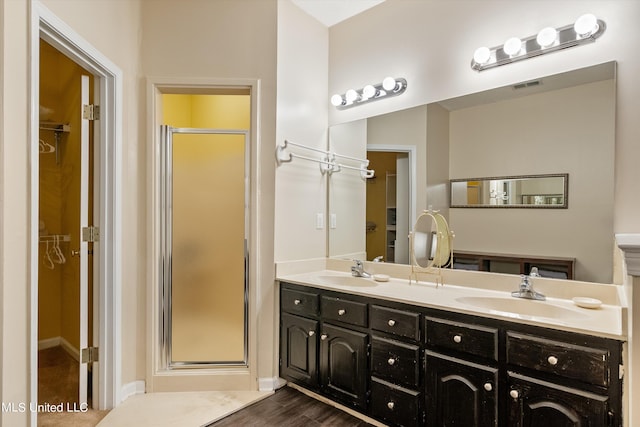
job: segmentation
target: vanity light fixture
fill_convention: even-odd
[[[334,94],[330,100],[332,105],[340,110],[363,104],[372,101],[399,95],[405,91],[407,86],[407,81],[403,78],[399,78],[387,77],[380,83],[373,85],[367,85],[358,90],[352,89],[347,90],[344,95],[338,94]]]
[[[581,16],[572,24],[557,28],[547,27],[542,29],[538,34],[522,39],[515,37],[508,38],[503,45],[491,48],[481,47],[475,50],[471,64],[471,68],[478,71],[496,67],[525,59],[594,41],[603,34],[606,28],[604,21],[598,19],[592,14],[586,14]]]

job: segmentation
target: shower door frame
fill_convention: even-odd
[[[184,369],[241,366],[245,368],[248,364],[249,330],[248,326],[249,316],[249,255],[250,219],[250,148],[250,130],[198,128],[181,128],[162,125],[160,129],[160,161],[165,173],[162,178],[161,201],[161,225],[160,229],[161,237],[162,281],[160,319],[162,324],[161,347],[161,365],[169,369]],[[243,359],[238,361],[207,361],[173,362],[172,357],[172,295],[173,279],[172,275],[173,223],[173,134],[212,135],[242,135],[244,139],[244,271],[243,296],[244,322],[243,334]]]

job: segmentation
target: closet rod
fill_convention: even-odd
[[[71,128],[69,124],[47,123],[41,123],[39,129],[41,130],[45,130],[57,132],[70,132]]]
[[[56,241],[56,239],[60,242],[71,242],[70,235],[44,235],[39,237],[39,241],[42,242],[52,242]]]

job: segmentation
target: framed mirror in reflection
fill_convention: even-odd
[[[450,179],[450,207],[457,208],[568,208],[568,174],[550,174],[548,175],[515,176],[482,178]]]
[[[614,243],[613,220],[615,131],[615,61],[602,64],[536,79],[537,84],[507,86],[359,120],[360,137],[342,141],[332,131],[339,126],[342,133],[357,122],[342,123],[330,129],[330,148],[358,145],[360,151],[371,145],[399,145],[412,148],[416,159],[408,180],[409,201],[406,208],[411,219],[428,209],[439,210],[456,234],[455,251],[497,255],[521,259],[538,258],[575,258],[575,280],[604,283],[613,282],[613,253]],[[564,192],[533,190],[516,193],[522,204],[531,203],[553,209],[459,209],[450,207],[461,206],[451,197],[450,182],[472,181],[468,177],[520,177],[558,174],[564,177]],[[345,185],[331,184],[332,175],[329,186],[329,211],[339,210],[341,216],[357,218],[362,227],[339,227],[329,230],[329,256],[338,258],[360,253],[369,260],[384,254],[381,249],[369,254],[365,242],[375,234],[387,235],[384,220],[375,220],[376,230],[367,232],[366,224],[369,220],[369,196],[363,197],[370,183],[352,187],[360,193],[356,195],[344,191]],[[386,170],[372,162],[380,187],[385,182]],[[503,182],[502,189],[495,188],[495,197],[500,196],[510,184]]]

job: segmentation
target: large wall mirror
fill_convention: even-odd
[[[459,97],[335,126],[330,131],[331,148],[354,146],[360,151],[367,151],[366,147],[399,146],[398,154],[412,147],[408,179],[396,179],[402,174],[395,166],[397,161],[376,164],[375,156],[370,156],[370,168],[376,171],[376,177],[354,187],[357,196],[335,191],[336,185],[329,185],[329,212],[340,210],[342,216],[350,216],[350,230],[336,228],[329,231],[329,257],[344,257],[360,254],[370,260],[380,256],[387,262],[394,262],[388,251],[388,246],[403,247],[405,235],[390,233],[394,218],[387,220],[392,206],[395,213],[407,211],[409,225],[425,209],[437,210],[444,215],[455,234],[454,252],[566,259],[574,260],[573,279],[592,282],[611,283],[613,279],[613,230],[616,64],[610,62],[513,85]],[[509,177],[554,174],[569,176],[565,190],[570,196],[569,205],[562,209],[469,209],[451,206],[450,182],[475,177]],[[368,209],[373,200],[369,190],[376,186],[384,187],[381,195],[405,194],[409,196],[377,203],[386,210],[377,221],[370,221]],[[367,242],[374,235],[387,246],[372,250]],[[388,187],[399,183],[408,187],[388,192]],[[357,132],[346,132],[350,125],[357,127]],[[349,139],[342,141],[339,135],[350,134]],[[565,203],[551,198],[548,203]]]

